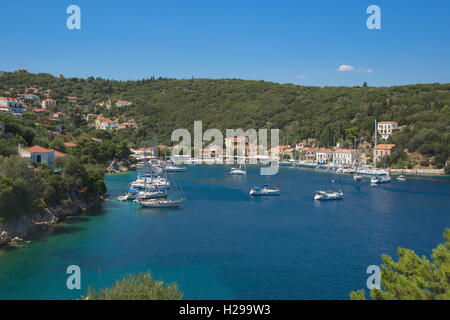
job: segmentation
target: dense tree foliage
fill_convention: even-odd
[[[151,273],[147,272],[148,273],[140,273],[137,275],[128,275],[124,278],[116,281],[112,287],[99,290],[98,293],[94,288],[89,288],[87,294],[82,298],[88,300],[178,300],[182,299],[182,294],[179,290],[176,284],[171,284],[164,286],[163,281],[159,281],[153,280]]]
[[[390,256],[384,255],[382,258],[384,263],[381,267],[381,282],[382,288],[378,289],[372,289],[370,293],[371,299],[377,300],[450,300],[450,229],[446,229],[444,235],[445,243],[438,245],[431,255],[432,261],[428,260],[424,255],[421,259],[413,250],[398,248],[399,261],[395,263]],[[350,294],[351,299],[358,300],[366,299],[364,289]]]
[[[78,162],[75,158],[71,157],[67,159],[60,159],[55,163],[62,168],[58,173],[54,173],[49,169],[40,167],[35,168],[26,160],[18,156],[0,157],[0,220],[13,220],[25,215],[29,215],[36,211],[48,206],[59,204],[63,199],[72,199],[74,193],[81,199],[88,201],[98,195],[106,192],[106,187],[103,180],[103,172],[87,168]]]
[[[16,73],[7,73],[0,78],[0,93],[11,95],[31,85],[50,90],[49,96],[58,100],[58,108],[69,115],[91,112],[113,118],[134,119],[138,125],[138,130],[111,133],[103,132],[115,143],[125,140],[127,147],[148,146],[152,134],[156,134],[161,143],[168,144],[171,132],[177,128],[186,128],[192,132],[194,120],[203,120],[203,129],[217,128],[223,131],[227,128],[281,128],[281,141],[293,143],[309,137],[320,138],[320,146],[331,146],[338,142],[347,146],[353,146],[363,141],[373,142],[374,120],[393,120],[399,123],[401,130],[392,136],[388,142],[396,143],[401,151],[416,152],[424,156],[435,166],[444,167],[450,155],[450,84],[426,84],[386,87],[312,87],[233,79],[194,79],[182,80],[150,78],[138,81],[118,81],[96,78],[57,78],[47,74]],[[100,134],[80,122],[76,116],[64,125],[76,137],[87,131],[91,136]],[[134,105],[126,107],[115,107],[114,102],[120,99],[132,101]],[[404,155],[400,153],[390,163],[408,165]],[[75,105],[67,102],[67,96],[77,96],[79,102]],[[32,131],[22,135],[29,144],[34,137]],[[98,106],[98,102],[112,101],[112,107]]]

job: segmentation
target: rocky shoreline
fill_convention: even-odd
[[[112,160],[105,166],[104,171],[107,173],[121,173],[125,172],[134,171],[136,170],[136,166],[129,161],[130,160],[124,161],[118,161],[116,159]]]
[[[86,215],[88,211],[100,207],[101,203],[105,201],[103,196],[99,195],[94,199],[88,202],[82,200],[77,198],[64,200],[60,205],[46,208],[29,216],[22,216],[19,220],[0,223],[0,248],[10,246],[14,246],[26,240],[33,232],[55,226],[69,216]]]

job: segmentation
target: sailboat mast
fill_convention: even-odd
[[[375,154],[376,156],[377,140],[377,121],[375,118],[375,144],[373,158],[374,167],[376,167],[376,158]]]

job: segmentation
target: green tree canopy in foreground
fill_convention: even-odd
[[[446,242],[438,245],[431,255],[432,262],[428,260],[424,255],[421,259],[413,250],[400,248],[398,249],[399,261],[395,263],[389,255],[383,255],[382,258],[384,263],[381,267],[381,289],[372,289],[370,295],[373,300],[450,300],[450,229],[447,228],[444,234]],[[350,294],[351,300],[365,300],[365,293],[363,289]]]
[[[150,272],[142,273],[142,272],[137,275],[130,274],[120,280],[118,280],[109,288],[101,289],[97,292],[94,288],[89,287],[87,294],[83,299],[90,300],[181,300],[183,295],[179,290],[176,284],[171,284],[164,286],[163,281],[153,280],[152,276]]]

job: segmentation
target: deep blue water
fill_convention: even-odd
[[[227,166],[199,166],[189,166],[187,172],[173,174],[182,185],[188,201],[182,209],[143,209],[133,204],[120,204],[114,198],[126,190],[128,182],[134,179],[136,173],[107,176],[106,180],[111,201],[93,215],[85,217],[73,217],[49,233],[36,234],[34,241],[25,247],[0,253],[0,299],[76,299],[86,292],[87,286],[104,287],[128,273],[151,270],[156,278],[177,283],[187,299],[347,299],[350,291],[366,287],[366,270],[369,265],[382,264],[381,255],[385,253],[397,258],[398,246],[414,249],[419,255],[429,255],[434,247],[441,242],[445,227],[450,227],[450,179],[408,177],[407,181],[371,187],[368,179],[355,183],[350,176],[342,176],[345,200],[332,202],[317,202],[312,199],[317,188],[329,186],[330,175],[324,171],[316,171],[294,168],[281,168],[278,177],[282,193],[280,197],[252,198],[247,194],[251,186],[265,181],[258,173],[257,167],[250,168],[247,177],[227,176]],[[66,267],[73,264],[79,265],[82,272],[82,290],[68,290],[66,286]]]

